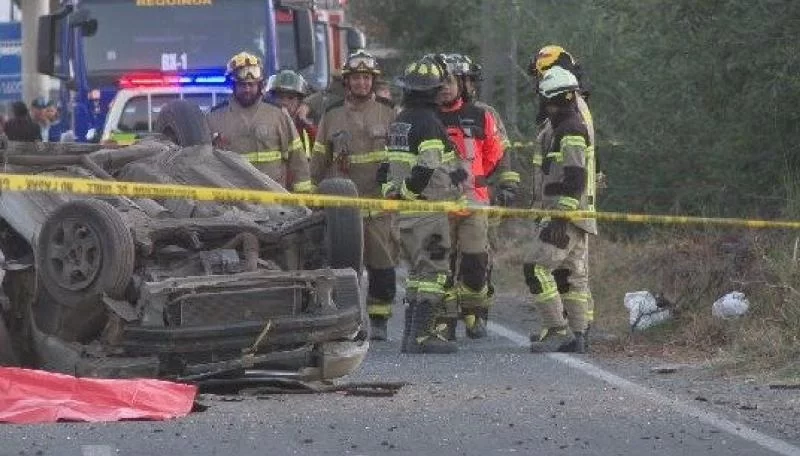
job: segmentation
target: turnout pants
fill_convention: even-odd
[[[534,304],[542,319],[542,329],[569,327],[574,332],[583,332],[587,329],[588,306],[591,296],[588,284],[588,233],[570,223],[567,226],[568,244],[564,250],[540,240],[538,235],[545,225],[541,224],[537,227],[533,249],[525,256],[524,274],[526,281],[533,295]]]
[[[376,213],[364,216],[364,260],[369,278],[369,286],[367,300],[367,310],[370,317],[389,318],[392,313],[392,305],[396,292],[396,284],[395,271],[397,255],[397,248],[395,240],[392,234],[394,214],[382,213]]]

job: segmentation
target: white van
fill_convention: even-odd
[[[174,86],[154,87],[145,87],[120,89],[112,101],[106,120],[102,134],[102,141],[113,141],[121,145],[128,145],[143,137],[154,134],[154,124],[163,106],[169,102],[180,99],[195,102],[205,114],[214,106],[228,99],[231,93],[231,88],[223,86]]]

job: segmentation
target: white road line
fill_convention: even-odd
[[[730,434],[755,443],[773,452],[787,456],[800,456],[800,448],[782,440],[768,436],[751,428],[744,424],[729,420],[714,413],[708,412],[680,400],[662,395],[652,388],[642,386],[618,376],[595,365],[566,354],[554,353],[546,355],[551,359],[615,386],[632,394],[653,402],[662,407],[667,406],[684,415],[697,419],[706,424],[717,428]],[[525,347],[529,345],[529,338],[501,325],[490,321],[488,325],[488,330],[505,338],[520,346]]]

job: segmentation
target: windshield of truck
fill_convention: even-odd
[[[328,85],[329,70],[327,28],[327,23],[317,22],[314,27],[315,51],[314,64],[300,71],[306,80],[317,90],[324,89]],[[294,38],[294,31],[292,22],[280,22],[277,26],[278,42],[282,44],[278,52],[280,67],[293,69],[297,69],[297,56]]]
[[[197,0],[178,2],[159,0],[81,0],[81,7],[89,10],[98,21],[98,30],[95,36],[84,40],[86,63],[91,72],[118,72],[143,70],[166,71],[183,71],[221,69],[234,54],[245,50],[263,57],[266,50],[268,3],[263,0]],[[289,41],[293,49],[294,34]],[[178,3],[182,6],[162,6]]]

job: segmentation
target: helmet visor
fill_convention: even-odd
[[[261,67],[257,65],[250,65],[241,67],[235,69],[233,73],[234,79],[238,81],[243,81],[252,80],[259,81],[263,79],[263,73]]]
[[[356,56],[348,60],[347,65],[347,70],[351,72],[365,72],[374,73],[379,72],[377,61],[373,58],[369,56]]]

